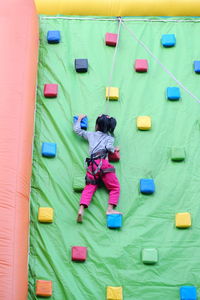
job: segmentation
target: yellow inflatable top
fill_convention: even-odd
[[[116,16],[200,16],[200,0],[35,0],[36,5],[38,14],[53,15],[75,15]]]

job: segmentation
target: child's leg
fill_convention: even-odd
[[[117,206],[120,194],[120,184],[117,177],[115,173],[105,173],[102,177],[102,181],[103,181],[107,189],[110,191],[109,196],[108,206],[107,213],[120,213],[116,211],[114,211],[114,207],[116,207]]]
[[[98,185],[91,184],[87,184],[82,192],[81,198],[80,201],[80,205],[82,205],[86,207],[88,207],[92,199],[93,194],[94,194],[98,187]]]
[[[78,213],[77,221],[78,223],[82,223],[83,220],[84,208],[87,208],[89,205],[91,201],[93,195],[97,189],[98,187],[98,185],[87,184],[84,189],[81,196],[80,203],[80,207]]]

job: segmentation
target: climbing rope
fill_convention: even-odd
[[[109,101],[110,93],[110,88],[112,84],[112,81],[115,68],[116,62],[116,58],[118,49],[120,33],[122,21],[122,18],[121,17],[117,17],[118,23],[117,37],[117,41],[113,56],[112,61],[111,67],[108,79],[108,96],[106,100],[106,106],[105,113],[108,114]]]
[[[126,20],[124,16],[124,18],[126,21],[126,23],[131,22],[131,23],[146,22],[153,23],[151,22],[162,23],[199,23],[200,21],[200,19],[195,17],[192,19],[164,19],[156,18],[156,16],[154,20],[151,16],[151,20],[150,18],[136,18],[126,17]],[[74,20],[80,20],[99,21],[103,21],[116,22],[116,17],[114,18],[108,17],[110,18],[92,17],[76,17],[54,16],[40,16],[40,20],[45,19],[51,19]],[[191,18],[193,17],[188,17]]]

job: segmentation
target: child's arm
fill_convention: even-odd
[[[81,129],[81,125],[80,124],[81,120],[86,116],[84,115],[79,115],[78,118],[78,120],[74,123],[73,128],[74,132],[85,139],[88,140],[89,132],[85,131],[86,130]]]
[[[106,148],[108,151],[109,152],[110,152],[114,153],[115,151],[114,142],[114,138],[111,136],[110,136],[107,143]]]

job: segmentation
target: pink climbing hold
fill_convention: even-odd
[[[75,246],[73,246],[72,249],[72,261],[85,261],[87,257],[87,247]]]
[[[114,46],[114,48],[117,44],[118,36],[118,34],[110,33],[106,33],[105,37],[105,41],[106,45],[110,46]]]
[[[148,61],[145,59],[137,59],[136,58],[134,67],[136,72],[147,72],[148,70]]]

